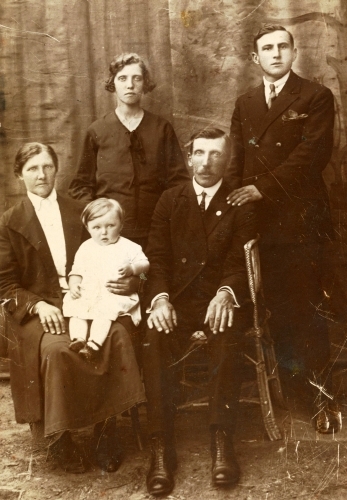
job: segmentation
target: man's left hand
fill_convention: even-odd
[[[106,287],[109,292],[120,295],[129,295],[138,291],[140,279],[138,276],[131,276],[119,278],[115,280],[110,280],[106,283]]]
[[[233,191],[229,194],[227,198],[227,202],[235,206],[235,205],[240,206],[250,202],[258,201],[264,198],[257,188],[253,185],[247,185]]]
[[[216,295],[211,301],[208,307],[204,323],[206,324],[208,323],[211,330],[215,335],[219,332],[223,332],[227,327],[231,327],[233,322],[234,306],[233,299],[231,294],[225,291],[219,291]]]

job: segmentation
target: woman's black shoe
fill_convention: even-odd
[[[70,433],[66,431],[60,438],[49,447],[49,451],[52,457],[59,465],[62,469],[66,472],[77,474],[86,472],[87,469],[84,458],[78,448],[72,440]]]
[[[147,477],[147,489],[149,494],[156,496],[167,494],[171,492],[174,486],[173,471],[173,466],[177,466],[177,458],[175,453],[169,451],[165,444],[165,439],[161,436],[155,436],[151,438],[151,459],[150,468]]]

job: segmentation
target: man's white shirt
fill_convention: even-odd
[[[269,101],[271,89],[270,91],[270,84],[274,84],[276,96],[280,93],[288,79],[290,75],[290,70],[289,72],[278,80],[274,82],[269,82],[264,76],[263,78],[265,94],[265,100],[267,104]]]

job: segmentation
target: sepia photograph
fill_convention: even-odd
[[[139,500],[163,498],[174,500],[343,500],[347,498],[347,212],[347,4],[345,0],[1,0],[0,15],[0,500]]]

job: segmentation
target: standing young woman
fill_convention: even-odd
[[[88,128],[76,176],[70,186],[69,193],[73,198],[88,202],[100,197],[116,199],[125,208],[125,220],[122,235],[145,247],[154,208],[162,192],[168,188],[189,180],[189,176],[177,138],[171,124],[161,117],[142,109],[141,104],[142,95],[152,90],[155,86],[151,79],[150,74],[143,60],[135,53],[119,55],[110,63],[110,76],[106,84],[106,91],[115,92],[117,103],[116,109],[97,120]]]

